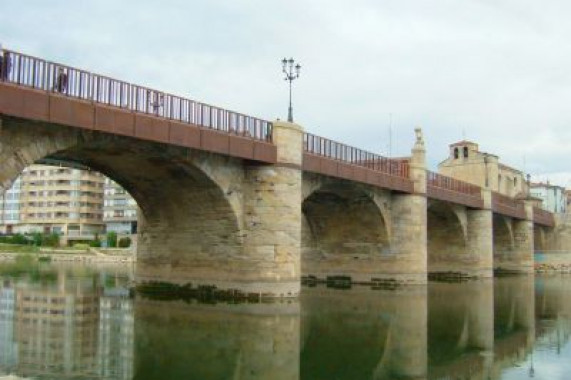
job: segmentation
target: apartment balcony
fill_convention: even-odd
[[[68,217],[53,217],[49,218],[31,217],[22,217],[20,221],[21,224],[86,224],[103,225],[103,218],[83,218],[81,217],[76,219]]]
[[[137,216],[108,216],[103,218],[103,222],[105,223],[110,222],[136,222],[137,220]]]
[[[108,211],[121,210],[128,211],[135,211],[137,210],[137,206],[135,205],[104,205],[103,208],[103,210]]]

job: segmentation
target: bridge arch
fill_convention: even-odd
[[[467,258],[467,220],[466,211],[463,207],[436,200],[430,200],[427,209],[427,241],[428,273],[433,276],[453,274],[458,274],[464,271],[466,266],[464,262]]]
[[[0,138],[0,160],[3,169],[0,175],[0,185],[6,189],[25,167],[41,159],[80,164],[98,171],[119,183],[135,198],[140,208],[137,270],[139,279],[148,280],[169,278],[169,281],[182,283],[205,280],[209,277],[208,269],[215,263],[224,264],[231,258],[243,257],[243,225],[241,196],[244,170],[240,160],[205,152],[196,151],[91,131],[85,131],[63,126],[55,126],[3,117]],[[227,278],[232,279],[232,274],[228,265]],[[218,274],[222,279],[225,274]]]
[[[548,234],[547,227],[535,224],[534,227],[534,252],[545,252],[545,251],[548,247]]]
[[[494,214],[493,219],[493,244],[494,256],[504,256],[509,254],[514,251],[515,247],[513,228],[511,219],[502,215]]]
[[[324,279],[333,276],[349,277],[353,281],[368,282],[383,270],[383,264],[379,261],[391,255],[390,222],[387,195],[370,191],[365,187],[341,181],[326,181],[318,184],[314,183],[310,186],[304,186],[304,199],[302,205],[302,256],[301,271],[304,276],[313,276]],[[304,175],[304,185],[306,180]]]

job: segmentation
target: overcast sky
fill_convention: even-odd
[[[564,185],[571,182],[571,21],[571,2],[526,0],[354,0],[350,1],[194,0],[106,0],[92,1],[0,0],[0,41],[5,47],[268,119],[287,118],[287,83],[282,79],[280,59],[291,56],[302,65],[301,77],[294,83],[294,117],[307,131],[373,151],[395,156],[408,154],[414,139],[413,129],[417,124],[423,128],[427,144],[429,164],[432,168],[449,154],[447,145],[465,137],[479,143],[482,150],[500,155],[503,162]],[[389,147],[389,127],[392,118],[393,140]]]

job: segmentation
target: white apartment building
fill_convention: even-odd
[[[105,226],[107,232],[115,232],[119,235],[133,235],[137,233],[137,203],[125,189],[107,177],[105,183],[104,210],[103,219]]]
[[[45,165],[32,165],[27,167],[13,184],[11,188],[2,195],[0,203],[1,216],[0,223],[0,232],[5,234],[38,232],[45,233],[56,233],[62,236],[63,241],[78,240],[92,240],[96,235],[104,233],[103,214],[104,176],[97,172],[87,170]]]
[[[539,182],[541,183],[532,183],[530,187],[530,194],[533,196],[542,200],[542,209],[555,213],[565,213],[567,205],[567,195],[564,187],[549,184],[549,182],[545,183]]]
[[[12,187],[2,194],[0,194],[0,233],[7,234],[11,234],[14,226],[18,224],[20,220],[20,201],[21,181],[19,177],[13,184]]]

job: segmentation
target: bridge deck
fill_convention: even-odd
[[[0,71],[0,113],[11,116],[115,134],[163,143],[199,149],[241,158],[271,163],[276,163],[276,148],[272,143],[272,124],[267,121],[173,95],[60,64],[10,51],[3,50],[3,66]]]
[[[304,133],[303,170],[339,178],[368,184],[397,191],[409,193],[413,193],[413,183],[409,178],[409,167],[407,161],[391,159],[315,135]]]
[[[0,114],[20,118],[69,126],[208,151],[245,159],[269,163],[277,163],[277,148],[272,142],[272,123],[263,120],[195,101],[12,51],[2,50],[2,65],[0,69]],[[409,177],[409,164],[407,160],[392,159],[307,133],[304,136],[303,170],[407,193],[413,193],[413,182]],[[481,189],[477,186],[435,173],[427,172],[427,197],[475,208],[484,208]],[[526,219],[523,202],[495,193],[492,196],[492,209],[496,213],[519,219]],[[553,214],[534,207],[534,223],[549,226],[554,226]]]
[[[534,223],[540,225],[546,226],[549,227],[553,227],[555,224],[554,215],[550,212],[534,206],[533,211],[533,215]]]
[[[492,209],[495,213],[511,217],[517,219],[525,219],[526,215],[524,206],[523,202],[514,199],[498,193],[494,192],[492,195]]]
[[[481,193],[481,188],[472,184],[429,171],[427,174],[427,196],[430,198],[464,205],[473,208],[483,208],[484,204]]]

